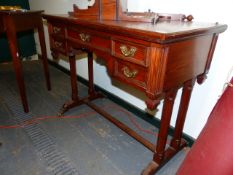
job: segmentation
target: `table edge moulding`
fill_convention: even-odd
[[[152,160],[144,170],[140,174],[147,175],[153,175],[163,165],[186,145],[186,141],[182,137],[182,133],[188,107],[193,87],[196,81],[200,84],[203,83],[209,70],[219,34],[223,32],[227,29],[227,25],[215,23],[200,23],[192,21],[193,17],[191,15],[175,14],[163,14],[151,12],[139,13],[124,11],[120,0],[96,0],[93,6],[86,9],[80,9],[74,4],[74,11],[66,15],[54,15],[44,14],[43,17],[47,20],[50,39],[50,45],[53,57],[56,58],[61,54],[69,57],[70,67],[72,94],[71,100],[65,103],[61,110],[61,114],[73,107],[84,104],[89,106],[106,118],[146,147],[154,153]],[[117,120],[102,109],[91,102],[93,100],[102,96],[94,90],[93,69],[93,53],[105,61],[109,76],[117,80],[141,91],[145,93],[147,97],[146,103],[148,108],[154,110],[163,98],[164,99],[160,127],[156,145],[145,139],[123,123]],[[89,95],[84,98],[79,98],[76,77],[76,72],[75,55],[84,52],[88,53],[88,68],[89,80],[88,89]],[[173,107],[177,92],[182,87],[182,94],[173,136],[168,147],[166,145]]]

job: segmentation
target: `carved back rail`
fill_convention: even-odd
[[[161,20],[178,20],[182,21],[186,20],[188,21],[192,21],[193,17],[192,15],[185,16],[184,14],[171,14],[148,12],[128,12],[127,7],[126,9],[127,3],[127,1],[121,0],[95,0],[93,6],[88,6],[88,8],[86,9],[80,9],[77,5],[73,4],[73,11],[68,13],[70,16],[78,18],[90,19],[109,20],[131,21],[144,22],[150,22],[155,23]]]

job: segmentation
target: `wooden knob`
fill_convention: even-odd
[[[195,18],[191,15],[189,15],[186,17],[187,21],[191,21]]]

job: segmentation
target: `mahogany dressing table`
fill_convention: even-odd
[[[38,29],[39,38],[41,49],[41,56],[43,64],[47,88],[49,90],[51,89],[49,73],[48,66],[46,49],[44,36],[44,32],[42,20],[42,12],[44,11],[30,11],[18,9],[16,10],[0,10],[0,34],[4,32],[6,33],[12,58],[16,76],[17,81],[20,93],[21,100],[23,105],[23,108],[25,112],[29,112],[28,104],[25,89],[21,66],[20,57],[17,45],[17,32],[26,31],[32,29]]]
[[[69,13],[69,15],[42,15],[48,22],[48,26],[50,37],[50,44],[52,53],[55,58],[60,54],[68,56],[70,63],[72,95],[71,101],[65,103],[61,111],[61,114],[73,107],[84,104],[89,106],[141,143],[154,153],[153,159],[142,172],[143,175],[152,175],[181,149],[187,144],[182,138],[182,133],[191,93],[196,80],[200,85],[204,81],[209,70],[219,33],[223,32],[227,29],[227,25],[221,25],[217,23],[198,23],[192,21],[193,17],[180,14],[160,14],[151,12],[143,13],[131,13],[125,10],[124,2],[119,0],[96,0],[93,6],[83,10],[74,5],[74,11]],[[160,101],[164,99],[160,128],[156,146],[141,136],[121,122],[117,120],[103,110],[92,103],[91,101],[102,96],[94,90],[93,77],[93,52],[99,57],[105,61],[108,72],[110,76],[132,87],[138,89],[146,94],[148,98],[146,101],[147,107],[152,110],[156,108]],[[75,55],[80,53],[80,51],[84,51],[88,53],[89,86],[89,95],[85,98],[79,98],[76,80],[76,74]],[[173,137],[168,148],[165,149],[174,101],[176,97],[177,91],[181,88],[183,89]]]

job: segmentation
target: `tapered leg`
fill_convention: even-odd
[[[171,141],[170,146],[176,149],[180,149],[178,148],[182,145],[181,144],[182,133],[185,121],[188,108],[192,91],[194,84],[196,80],[195,78],[184,83],[181,100],[179,109],[178,114],[176,121],[175,129],[174,133],[173,138]]]
[[[22,71],[21,64],[19,56],[19,54],[17,46],[17,39],[15,27],[13,22],[11,18],[7,19],[6,18],[5,24],[7,25],[7,29],[8,29],[6,32],[10,49],[11,55],[13,60],[13,64],[15,71],[16,78],[18,85],[20,93],[20,95],[24,110],[25,113],[29,112],[28,104],[26,95],[24,81]]]
[[[44,73],[46,81],[47,89],[50,90],[51,90],[50,76],[49,73],[48,64],[47,55],[45,41],[44,36],[44,32],[42,20],[41,18],[40,24],[38,28],[38,31],[40,43],[42,55],[42,59],[44,71]]]

